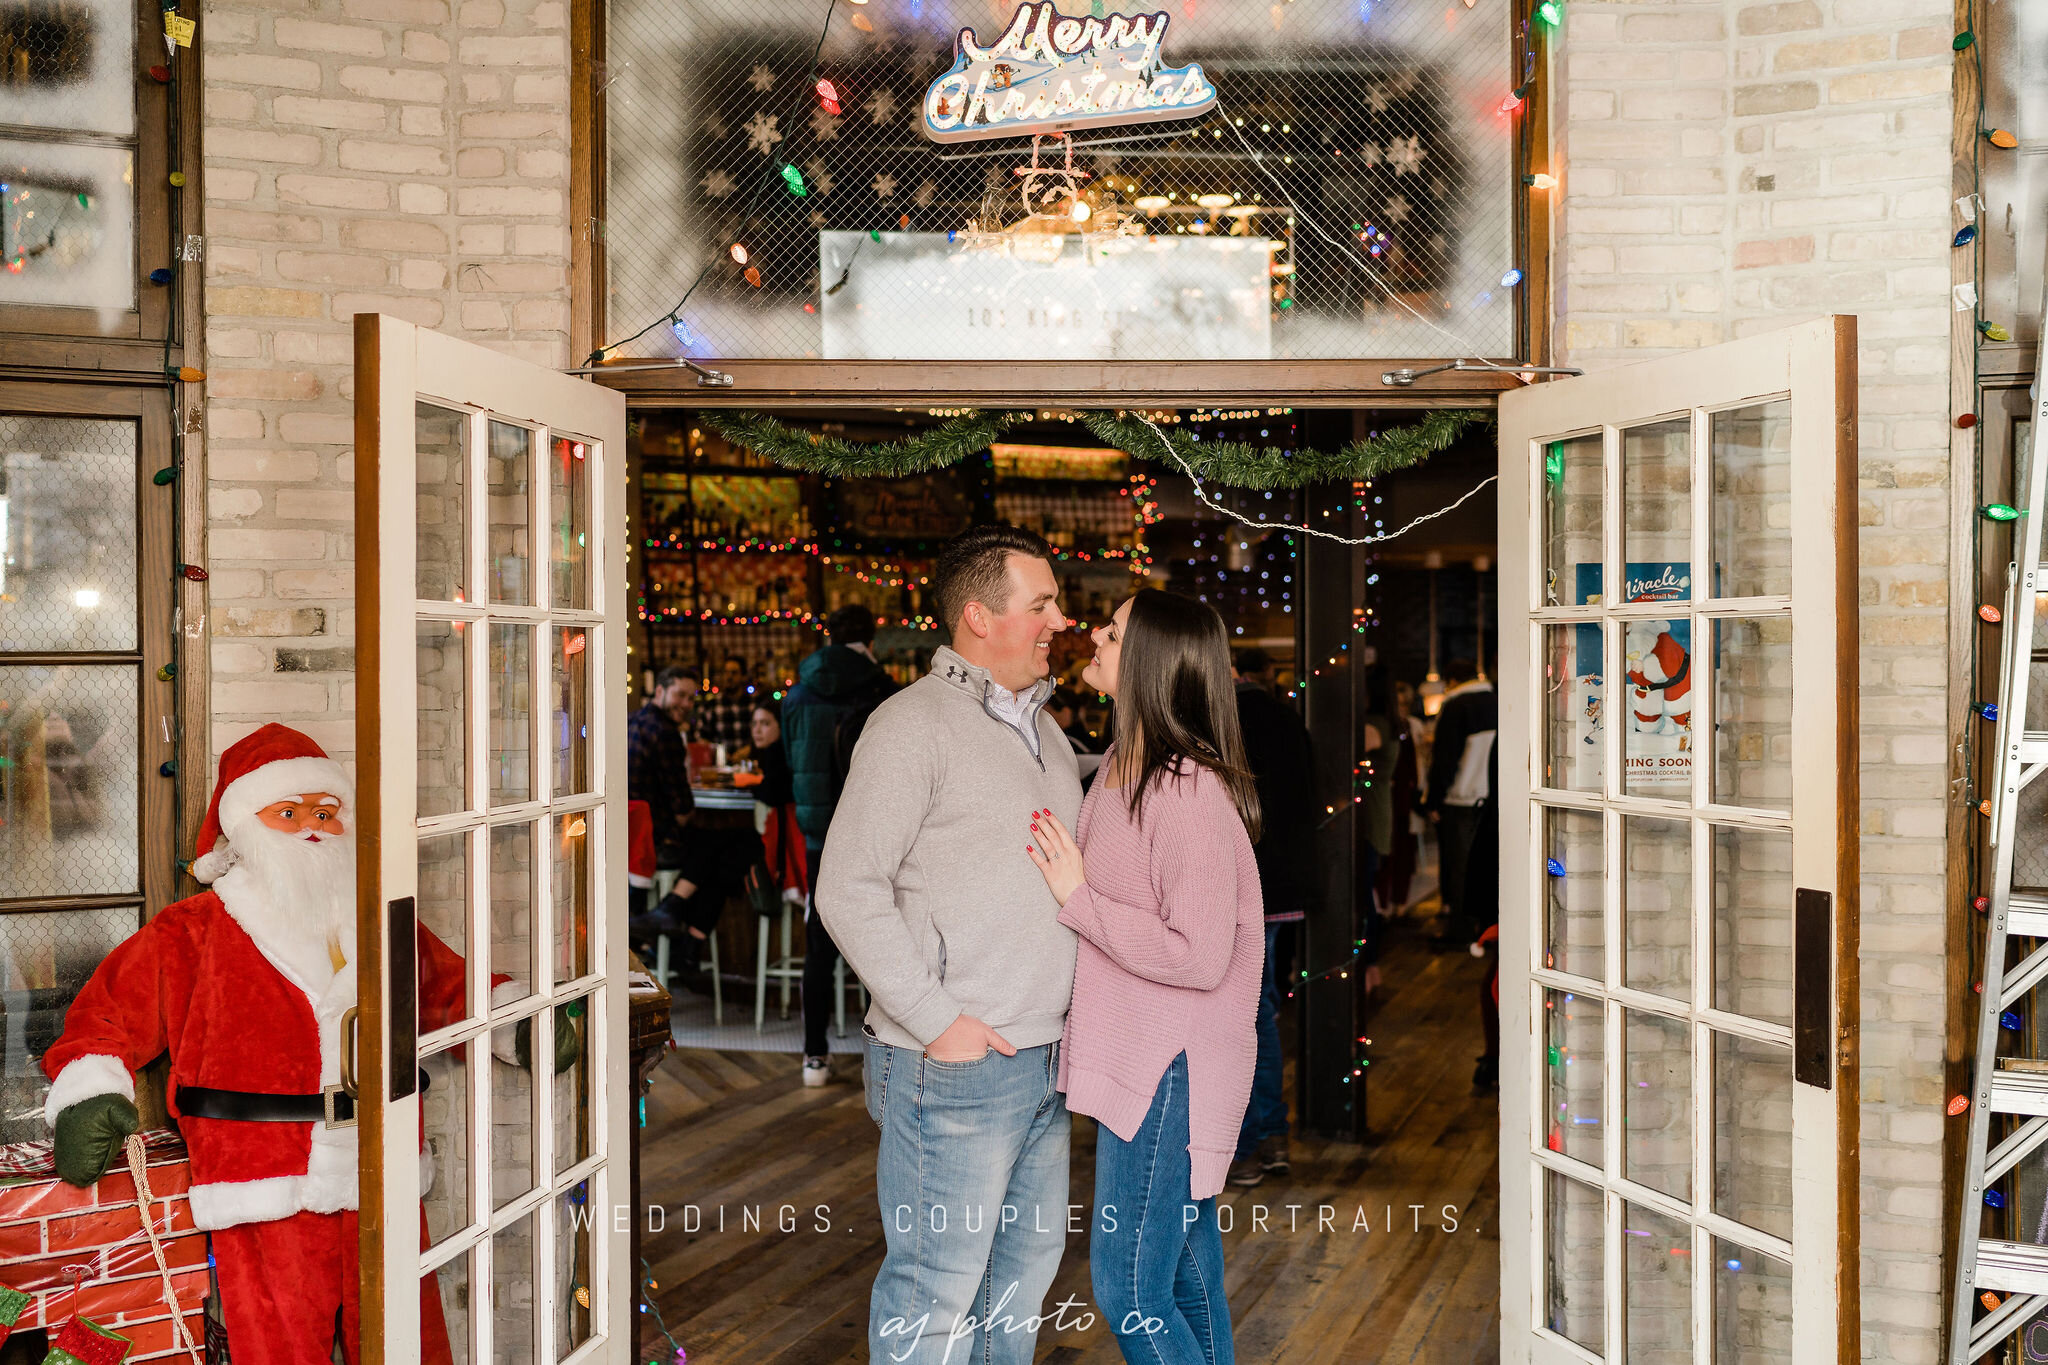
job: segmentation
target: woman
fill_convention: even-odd
[[[755,829],[763,838],[763,857],[772,881],[783,896],[801,904],[809,890],[809,874],[804,843],[796,823],[791,772],[782,741],[780,703],[771,698],[758,701],[750,717],[751,755],[762,778],[755,788]]]
[[[1244,763],[1225,626],[1209,606],[1153,589],[1128,599],[1094,635],[1097,651],[1083,682],[1116,699],[1113,742],[1078,818],[1078,842],[1049,811],[1035,816],[1029,850],[1062,907],[1058,918],[1081,937],[1057,1083],[1072,1111],[1097,1118],[1096,1223],[1090,1243],[1093,1292],[1128,1362],[1225,1365],[1234,1360],[1214,1197],[1223,1189],[1249,1096],[1256,1049],[1255,1012],[1263,968],[1263,912],[1252,842],[1260,821],[1253,780]]]

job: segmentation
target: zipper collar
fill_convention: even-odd
[[[987,669],[969,663],[948,646],[939,646],[933,657],[931,675],[977,699],[985,715],[1017,736],[1043,772],[1045,768],[1042,752],[1044,740],[1041,734],[1039,749],[1034,751],[1030,738],[1023,729],[995,711],[991,705],[995,684]],[[1036,730],[1038,718],[1053,689],[1050,677],[1040,679],[1023,697],[1025,704],[1022,722]]]

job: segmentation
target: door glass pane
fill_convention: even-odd
[[[418,726],[417,779],[417,815],[423,819],[468,809],[466,698],[466,627],[463,623],[421,620],[416,622],[416,659]]]
[[[466,543],[468,476],[468,414],[424,403],[415,406],[416,484],[416,592],[424,600],[467,600]]]
[[[1689,575],[1691,519],[1691,417],[1682,416],[1623,430],[1621,437],[1622,479],[1622,546],[1624,563],[1676,566]]]
[[[0,298],[10,305],[47,305],[127,311],[136,308],[135,157],[132,149],[25,140],[0,140],[0,180],[9,186],[0,215],[0,259],[7,263]],[[119,76],[125,92],[134,90],[132,68],[123,62]]]
[[[555,435],[550,442],[550,523],[548,538],[552,605],[557,608],[583,609],[590,607],[587,574],[588,552],[588,444],[580,440]]]
[[[533,845],[540,827],[532,822],[494,827],[489,832],[492,945],[491,954],[493,1007],[532,993],[533,927],[537,870]]]
[[[1549,1149],[1598,1167],[1603,1166],[1601,1123],[1605,1044],[1603,1007],[1599,1000],[1569,992],[1545,990],[1545,1143]]]
[[[1595,813],[1547,807],[1544,812],[1543,866],[1540,870],[1545,897],[1545,967],[1597,979],[1604,979],[1603,891],[1605,880],[1601,815]]]
[[[1714,1239],[1712,1365],[1790,1365],[1793,1325],[1791,1265],[1718,1237]]]
[[[589,852],[594,814],[577,813],[557,817],[553,823],[551,883],[553,906],[553,930],[556,942],[555,978],[557,982],[575,979],[590,971],[590,910],[592,902],[590,882]]]
[[[492,1357],[495,1365],[520,1365],[538,1360],[536,1315],[537,1247],[534,1236],[535,1218],[529,1213],[499,1232],[492,1240]]]
[[[1711,623],[1715,713],[1712,800],[1720,804],[1789,810],[1791,805],[1792,647],[1789,616],[1716,620]]]
[[[470,1313],[471,1295],[470,1253],[455,1256],[436,1271],[435,1278],[443,1328],[449,1341],[451,1365],[468,1365],[472,1358],[470,1347]]]
[[[464,974],[469,956],[469,882],[471,834],[461,833],[418,840],[416,910],[420,926],[438,942],[420,957],[420,1027],[426,1033],[470,1017]]]
[[[1626,1323],[1626,1349],[1624,1358],[1628,1365],[1692,1365],[1692,1236],[1690,1227],[1642,1205],[1623,1203],[1622,1261]]]
[[[1792,1234],[1792,1050],[1718,1031],[1712,1033],[1714,1105],[1714,1212],[1789,1241]]]
[[[591,1336],[593,1295],[591,1289],[592,1260],[590,1183],[586,1181],[572,1188],[566,1197],[556,1201],[555,1293],[556,1333],[553,1359],[562,1360]]]
[[[1559,790],[1601,791],[1604,724],[1601,687],[1603,672],[1600,625],[1581,624],[1543,627],[1543,656],[1545,697],[1543,720],[1545,746],[1542,785]]]
[[[135,28],[133,12],[124,5],[101,3],[30,3],[0,7],[0,52],[6,53],[0,76],[8,123],[73,134],[87,132],[121,136],[134,133],[136,122],[134,66]]]
[[[579,626],[552,630],[552,713],[550,726],[551,792],[556,798],[590,791],[589,752],[589,646],[596,632]]]
[[[467,1047],[457,1046],[433,1054],[421,1063],[429,1082],[421,1103],[422,1124],[432,1165],[432,1182],[423,1184],[422,1193],[430,1246],[438,1244],[466,1226],[472,1217],[470,1197],[470,1084]]]
[[[490,739],[491,805],[513,804],[534,798],[531,710],[533,627],[492,623],[490,627]]]
[[[142,924],[140,905],[99,909],[16,913],[0,916],[0,1143],[46,1142],[51,1136],[42,1116],[51,1084],[35,1061],[60,1036],[68,1007],[104,958]]]
[[[134,664],[0,666],[0,870],[0,896],[91,895],[133,893],[140,891],[137,831],[140,825],[137,750],[138,675]]]
[[[1543,560],[1543,596],[1540,606],[1584,604],[1589,590],[1597,593],[1597,576],[1589,582],[1581,566],[1597,571],[1603,560],[1603,437],[1598,433],[1543,444],[1540,472]]]
[[[509,605],[532,605],[532,471],[534,431],[492,419],[488,424],[487,463],[491,601]]]
[[[538,1096],[533,1081],[533,1068],[516,1060],[526,1053],[519,1036],[531,1029],[538,1034],[537,1021],[530,1018],[496,1027],[491,1034],[492,1052],[503,1064],[494,1067],[492,1076],[491,1191],[493,1209],[497,1209],[534,1188]],[[534,1050],[544,1052],[535,1039]],[[507,1272],[501,1266],[498,1272],[501,1277]]]
[[[1713,879],[1715,978],[1714,1004],[1717,1008],[1790,1027],[1793,996],[1792,965],[1792,838],[1789,831],[1720,826],[1713,828]]]
[[[592,1153],[592,1116],[591,1070],[588,1056],[592,1016],[592,997],[585,996],[568,1003],[566,1017],[557,1019],[557,1028],[565,1023],[577,1033],[579,1040],[575,1064],[555,1075],[553,1096],[555,1136],[553,1170],[557,1173],[567,1170]]]
[[[1622,818],[1624,982],[1627,986],[1688,1001],[1691,995],[1692,865],[1692,831],[1687,822],[1628,816]]]
[[[1624,707],[1624,769],[1622,789],[1626,795],[1685,801],[1691,800],[1693,745],[1693,622],[1685,615],[1622,622],[1620,626]],[[1629,565],[1631,601],[1650,600],[1653,592],[1642,591],[1650,579],[1639,576],[1640,565]],[[1668,575],[1670,568],[1654,568],[1652,573]],[[1673,583],[1669,592],[1690,591]]]
[[[134,422],[0,415],[0,652],[132,650],[137,646],[137,620],[135,559],[137,430]]]
[[[1714,572],[1704,589],[1713,597],[1742,597],[1791,593],[1791,500],[1790,493],[1791,401],[1777,400],[1744,408],[1714,413],[1710,418],[1713,495],[1709,501]]]
[[[1549,1329],[1596,1353],[1604,1350],[1604,1225],[1602,1193],[1594,1187],[1546,1169],[1544,1176],[1545,1322]]]
[[[1691,1200],[1692,1138],[1691,1029],[1685,1021],[1627,1009],[1623,1016],[1625,1063],[1622,1103],[1624,1134],[1623,1171],[1627,1178],[1683,1201]]]

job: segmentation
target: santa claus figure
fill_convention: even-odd
[[[60,1178],[82,1186],[99,1179],[139,1125],[132,1075],[167,1050],[170,1055],[168,1104],[189,1147],[193,1220],[210,1234],[228,1336],[237,1365],[328,1365],[339,1319],[347,1360],[357,1360],[358,1153],[353,1100],[341,1088],[341,1018],[357,1002],[352,788],[340,767],[300,732],[272,723],[228,748],[199,838],[192,874],[208,888],[163,910],[107,957],[71,1005],[62,1035],[40,1060],[52,1083],[46,1108]],[[420,931],[422,1031],[461,1015],[462,961],[423,926]],[[447,1361],[450,1353],[436,1285],[422,1280],[423,1361]],[[557,1069],[577,1055],[573,1025],[557,1016]]]

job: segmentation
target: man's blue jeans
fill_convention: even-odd
[[[893,1047],[865,1036],[866,1108],[881,1130],[876,1179],[887,1250],[871,1296],[869,1340],[872,1365],[1030,1365],[1040,1313],[1062,1257],[1068,1225],[1069,1112],[1057,1087],[1058,1043],[1022,1049],[1007,1057],[991,1049],[977,1062],[932,1061],[917,1050]]]
[[[1096,1219],[1091,1231],[1091,1281],[1099,1309],[1129,1365],[1233,1365],[1234,1354],[1215,1197],[1191,1200],[1190,1120],[1187,1058],[1179,1053],[1160,1080],[1146,1117],[1131,1142],[1123,1141],[1105,1125],[1098,1125],[1095,1185]]]
[[[1280,925],[1270,922],[1265,929],[1265,972],[1258,1003],[1255,1025],[1257,1044],[1253,1083],[1235,1156],[1239,1161],[1254,1155],[1262,1138],[1285,1137],[1290,1133],[1283,1078],[1284,1063],[1277,1023],[1278,990],[1274,948]]]

